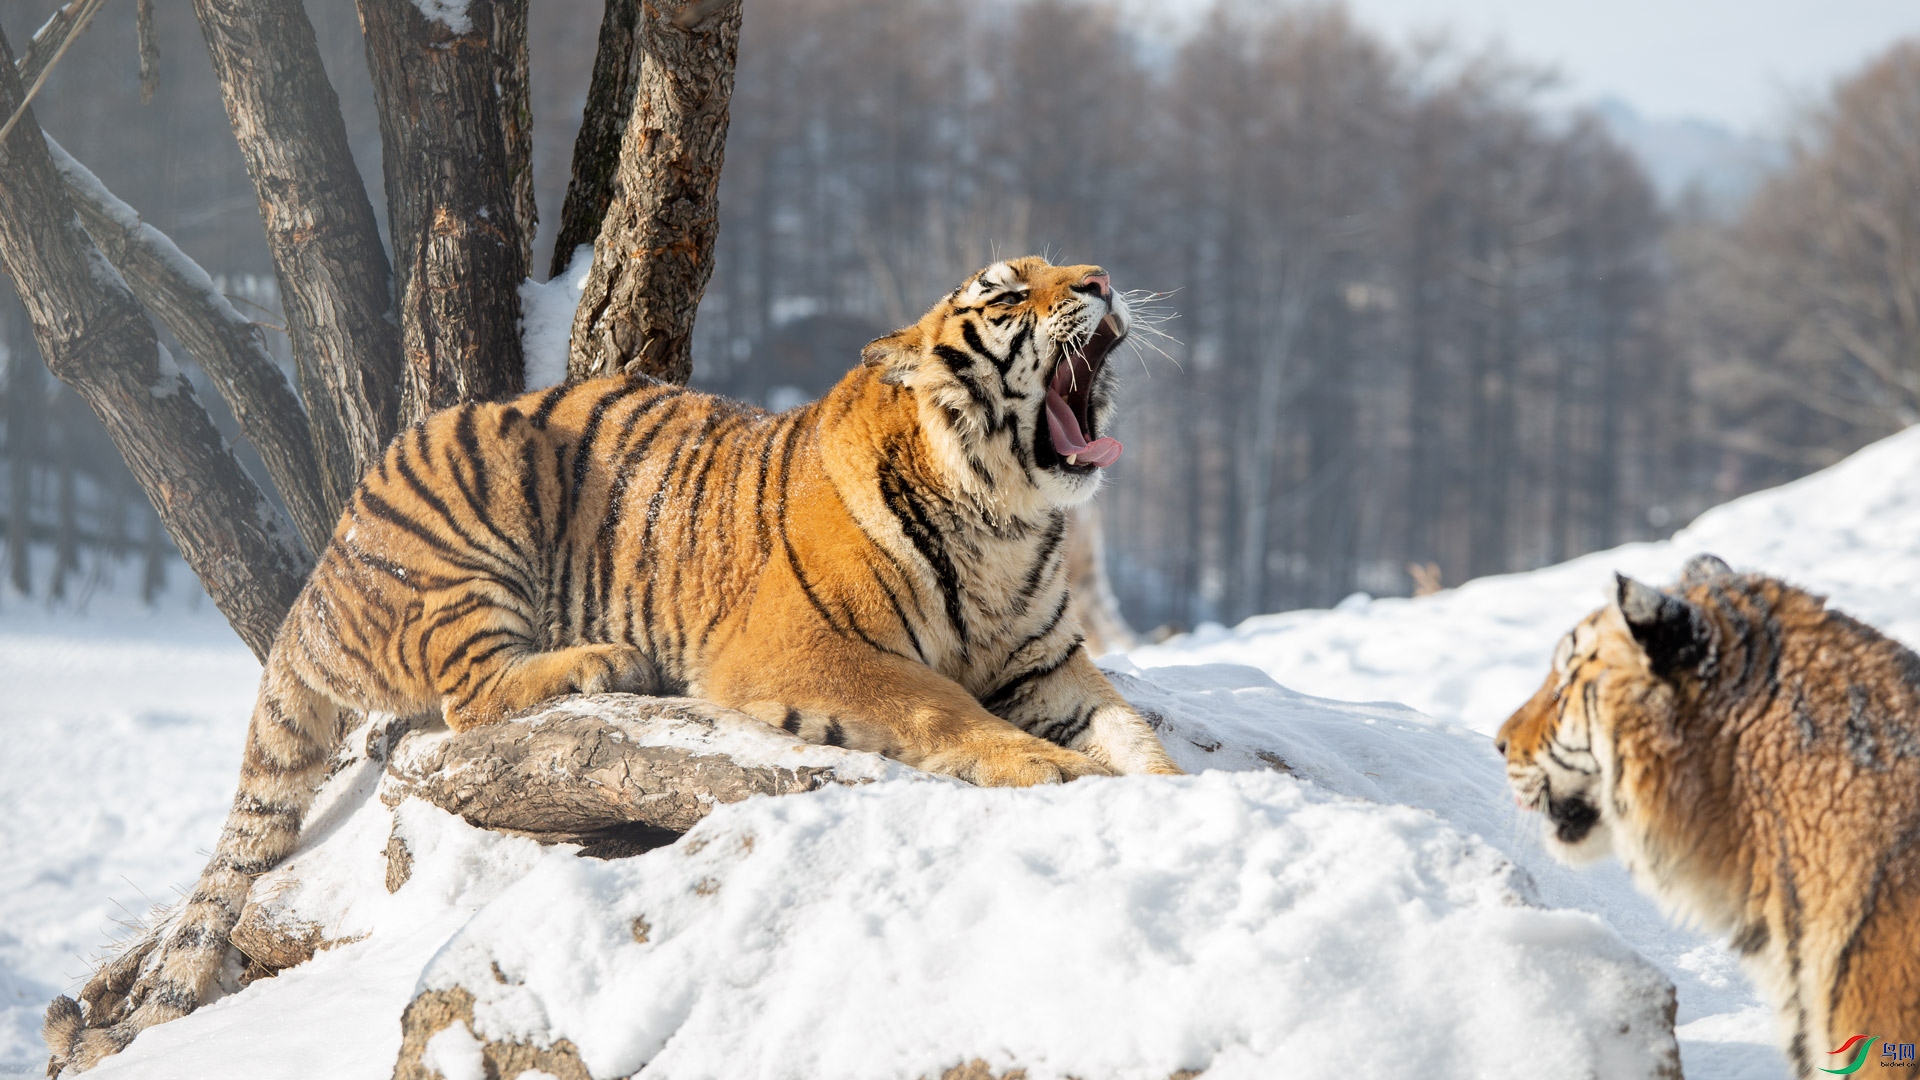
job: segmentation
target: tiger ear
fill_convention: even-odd
[[[1689,559],[1682,569],[1680,584],[1686,588],[1707,583],[1716,578],[1733,574],[1732,568],[1723,560],[1709,553],[1700,553]]]
[[[881,380],[892,385],[906,386],[908,376],[917,368],[925,341],[925,336],[919,326],[914,325],[870,341],[862,350],[862,363],[879,369]]]
[[[1710,630],[1705,618],[1694,605],[1654,589],[1621,574],[1616,574],[1616,602],[1625,622],[1656,675],[1667,677],[1679,670],[1697,665],[1709,652]]]

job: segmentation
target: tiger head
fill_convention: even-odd
[[[1098,488],[1101,470],[1120,458],[1121,444],[1109,435],[1116,375],[1107,358],[1131,330],[1132,316],[1103,268],[1090,265],[1058,266],[1032,256],[999,262],[979,271],[929,310],[918,323],[868,344],[864,363],[879,370],[883,381],[910,389],[918,403],[921,425],[952,481],[982,500],[1015,513],[1085,502]]]
[[[1686,593],[1732,571],[1716,557],[1701,554],[1688,563],[1676,596],[1616,574],[1615,601],[1587,617],[1559,641],[1546,682],[1499,728],[1495,748],[1505,756],[1508,779],[1518,805],[1545,815],[1551,851],[1566,862],[1583,863],[1617,853],[1633,868],[1660,856],[1646,849],[1650,786],[1674,784],[1676,774],[1668,767],[1700,710],[1694,708],[1714,678],[1720,653],[1718,620]]]

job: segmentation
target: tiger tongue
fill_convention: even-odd
[[[1058,391],[1049,387],[1045,397],[1046,416],[1052,443],[1056,451],[1076,465],[1105,467],[1118,460],[1122,451],[1122,443],[1108,436],[1088,441],[1072,409]]]

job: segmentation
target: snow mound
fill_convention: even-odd
[[[1499,855],[1421,812],[1339,800],[1280,774],[1217,773],[1178,780],[1112,780],[1025,791],[962,790],[943,785],[887,785],[749,802],[717,811],[676,846],[620,862],[546,860],[471,919],[425,970],[424,987],[473,991],[477,1035],[543,1045],[568,1037],[594,1076],[727,1077],[834,1076],[855,1080],[931,1076],[975,1057],[1030,1075],[1162,1078],[1184,1067],[1215,1077],[1266,1077],[1365,1059],[1381,1046],[1433,1076],[1646,1076],[1672,1048],[1665,981],[1592,916],[1523,907]],[[1553,1048],[1543,1057],[1515,1058],[1504,1051],[1517,1029]],[[1434,993],[1465,978],[1478,993]]]
[[[386,1077],[402,1042],[398,1016],[416,992],[462,987],[474,995],[474,1035],[546,1047],[569,1039],[594,1077],[669,1077],[926,1077],[975,1058],[1033,1076],[1158,1077],[1200,1068],[1210,1077],[1266,1077],[1350,1064],[1420,1061],[1422,1076],[1654,1076],[1674,1060],[1671,984],[1595,915],[1533,907],[1530,875],[1447,817],[1393,801],[1434,802],[1462,820],[1498,813],[1477,796],[1448,798],[1466,761],[1486,762],[1478,737],[1402,709],[1336,705],[1289,693],[1249,668],[1187,672],[1183,691],[1120,672],[1122,688],[1155,714],[1181,763],[1247,769],[1188,777],[1101,779],[1017,792],[899,779],[721,806],[673,846],[608,863],[482,830],[415,799],[389,807],[378,797],[380,769],[364,762],[335,776],[317,805],[300,853],[260,887],[291,890],[291,907],[339,944],[302,965],[147,1034],[96,1072],[105,1077]],[[398,835],[411,854],[412,876],[388,894],[383,850]],[[429,1043],[434,1057],[475,1052],[458,1031]],[[1529,1053],[1511,1053],[1515,1032],[1527,1033]],[[1394,742],[1422,744],[1423,753],[1393,754]]]

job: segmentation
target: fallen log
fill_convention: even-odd
[[[649,829],[671,838],[687,831],[716,806],[761,794],[774,795],[814,790],[831,783],[866,782],[906,768],[873,756],[810,746],[755,718],[702,700],[613,694],[564,700],[538,715],[455,734],[442,727],[408,732],[397,740],[388,761],[381,797],[391,806],[407,795],[422,798],[478,826],[546,840],[589,843],[611,830]]]

